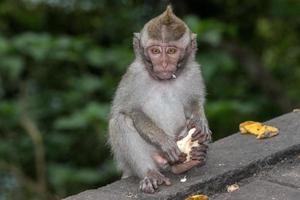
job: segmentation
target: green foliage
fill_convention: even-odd
[[[0,4],[0,183],[0,199],[45,199],[44,193],[48,193],[51,199],[59,198],[91,188],[97,188],[119,178],[107,144],[107,122],[110,104],[120,78],[134,57],[131,45],[132,33],[138,31],[147,20],[160,12],[164,6],[164,0],[155,4],[151,1],[140,2],[129,0],[122,1],[92,0],[59,1],[41,0],[2,0]],[[263,121],[289,111],[292,107],[284,107],[279,102],[286,100],[296,107],[300,101],[300,65],[299,17],[300,5],[296,0],[248,1],[242,4],[238,1],[208,0],[203,7],[187,2],[173,1],[174,8],[198,36],[198,49],[197,60],[199,61],[207,87],[207,97],[206,110],[215,140],[238,131],[238,124],[245,120],[256,120]],[[227,47],[235,47],[249,50],[254,56],[250,55],[250,60],[255,60],[268,74],[268,79],[261,79],[252,73],[256,66],[247,66]],[[40,178],[37,172],[40,166],[36,164],[37,152],[41,152],[39,144],[45,149],[46,192],[40,191],[29,183],[40,183]],[[265,86],[264,82],[275,82],[282,88],[277,92]],[[25,177],[26,182],[19,180]]]

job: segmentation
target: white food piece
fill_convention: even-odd
[[[300,112],[300,109],[293,109],[293,112]]]
[[[185,162],[189,161],[191,159],[189,154],[191,150],[192,147],[196,147],[199,146],[198,142],[196,141],[191,142],[193,141],[191,141],[192,137],[191,138],[192,134],[196,131],[196,128],[193,128],[189,130],[187,136],[182,139],[178,141],[177,142],[177,146],[179,147],[180,151],[188,155],[187,158],[187,160]]]
[[[187,179],[185,175],[184,177],[180,179],[180,182],[184,183],[185,181],[186,183]]]
[[[239,189],[239,185],[237,184],[232,184],[234,185],[227,186],[227,192],[233,192]]]

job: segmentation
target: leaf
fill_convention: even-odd
[[[24,69],[24,62],[22,58],[18,56],[5,56],[7,57],[0,58],[1,59],[0,66],[0,71],[3,76],[6,77],[11,80],[17,80],[21,74],[23,69]]]
[[[109,110],[109,105],[107,104],[101,104],[93,102],[87,104],[87,106],[80,110],[74,112],[74,113],[67,117],[63,117],[59,119],[55,122],[55,127],[58,129],[74,129],[83,128],[87,127],[93,123],[99,123],[102,121],[107,121],[107,118]]]
[[[39,34],[33,33],[27,32],[29,33],[25,33],[18,36],[13,39],[13,43],[14,45],[17,49],[18,50],[26,55],[28,55],[35,59],[35,60],[40,61],[47,58],[52,52],[51,49],[52,43],[52,39],[50,35],[45,33],[46,34]]]
[[[94,48],[89,50],[86,54],[86,58],[90,65],[91,64],[92,66],[99,67],[103,67],[103,66],[105,63],[104,53],[103,50],[97,47]]]
[[[5,38],[0,36],[0,55],[3,54],[8,53],[8,52],[10,49],[10,44],[9,40],[8,40]]]
[[[82,116],[80,112],[75,112],[75,113],[67,117],[62,117],[55,121],[54,126],[57,129],[75,129],[82,128],[86,127],[86,120],[84,116]]]
[[[79,78],[74,78],[70,80],[72,87],[73,90],[78,90],[78,92],[80,92],[84,95],[88,94],[92,92],[94,92],[102,88],[103,86],[103,82],[100,78],[90,74],[86,74]]]

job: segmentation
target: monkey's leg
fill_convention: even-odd
[[[167,159],[161,154],[163,153],[155,152],[152,156],[153,159],[159,168],[164,169],[168,168],[169,164]]]
[[[126,139],[124,135],[128,133],[129,129],[127,128],[123,129],[123,127],[127,127],[126,124],[125,119],[123,115],[119,115],[119,116],[111,118],[109,122],[109,141],[113,155],[117,165],[117,167],[121,172],[122,170],[122,178],[126,178],[131,176],[134,175],[129,164],[127,159],[126,158],[127,147],[124,141]]]
[[[154,193],[158,186],[162,184],[170,185],[170,180],[160,173],[152,157],[153,153],[157,150],[153,146],[146,142],[139,134],[133,125],[131,118],[121,113],[120,115],[110,120],[110,127],[111,143],[117,163],[120,169],[124,172],[129,168],[131,172],[137,176],[142,179],[140,183],[140,189],[144,192],[150,193]],[[111,141],[113,137],[115,140]]]

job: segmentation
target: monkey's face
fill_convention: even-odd
[[[178,68],[178,64],[184,54],[184,48],[179,47],[169,43],[158,42],[151,45],[145,49],[149,59],[151,61],[152,67],[150,74],[151,73],[157,78],[161,80],[166,80],[170,79],[175,75]]]
[[[147,22],[141,32],[142,33],[135,33],[133,42],[135,51],[136,54],[142,58],[144,63],[146,66],[149,73],[153,78],[161,80],[168,80],[172,78],[176,78],[180,71],[184,68],[189,57],[195,54],[196,48],[196,35],[191,32],[184,22],[173,13],[172,9],[169,5],[165,12]]]

